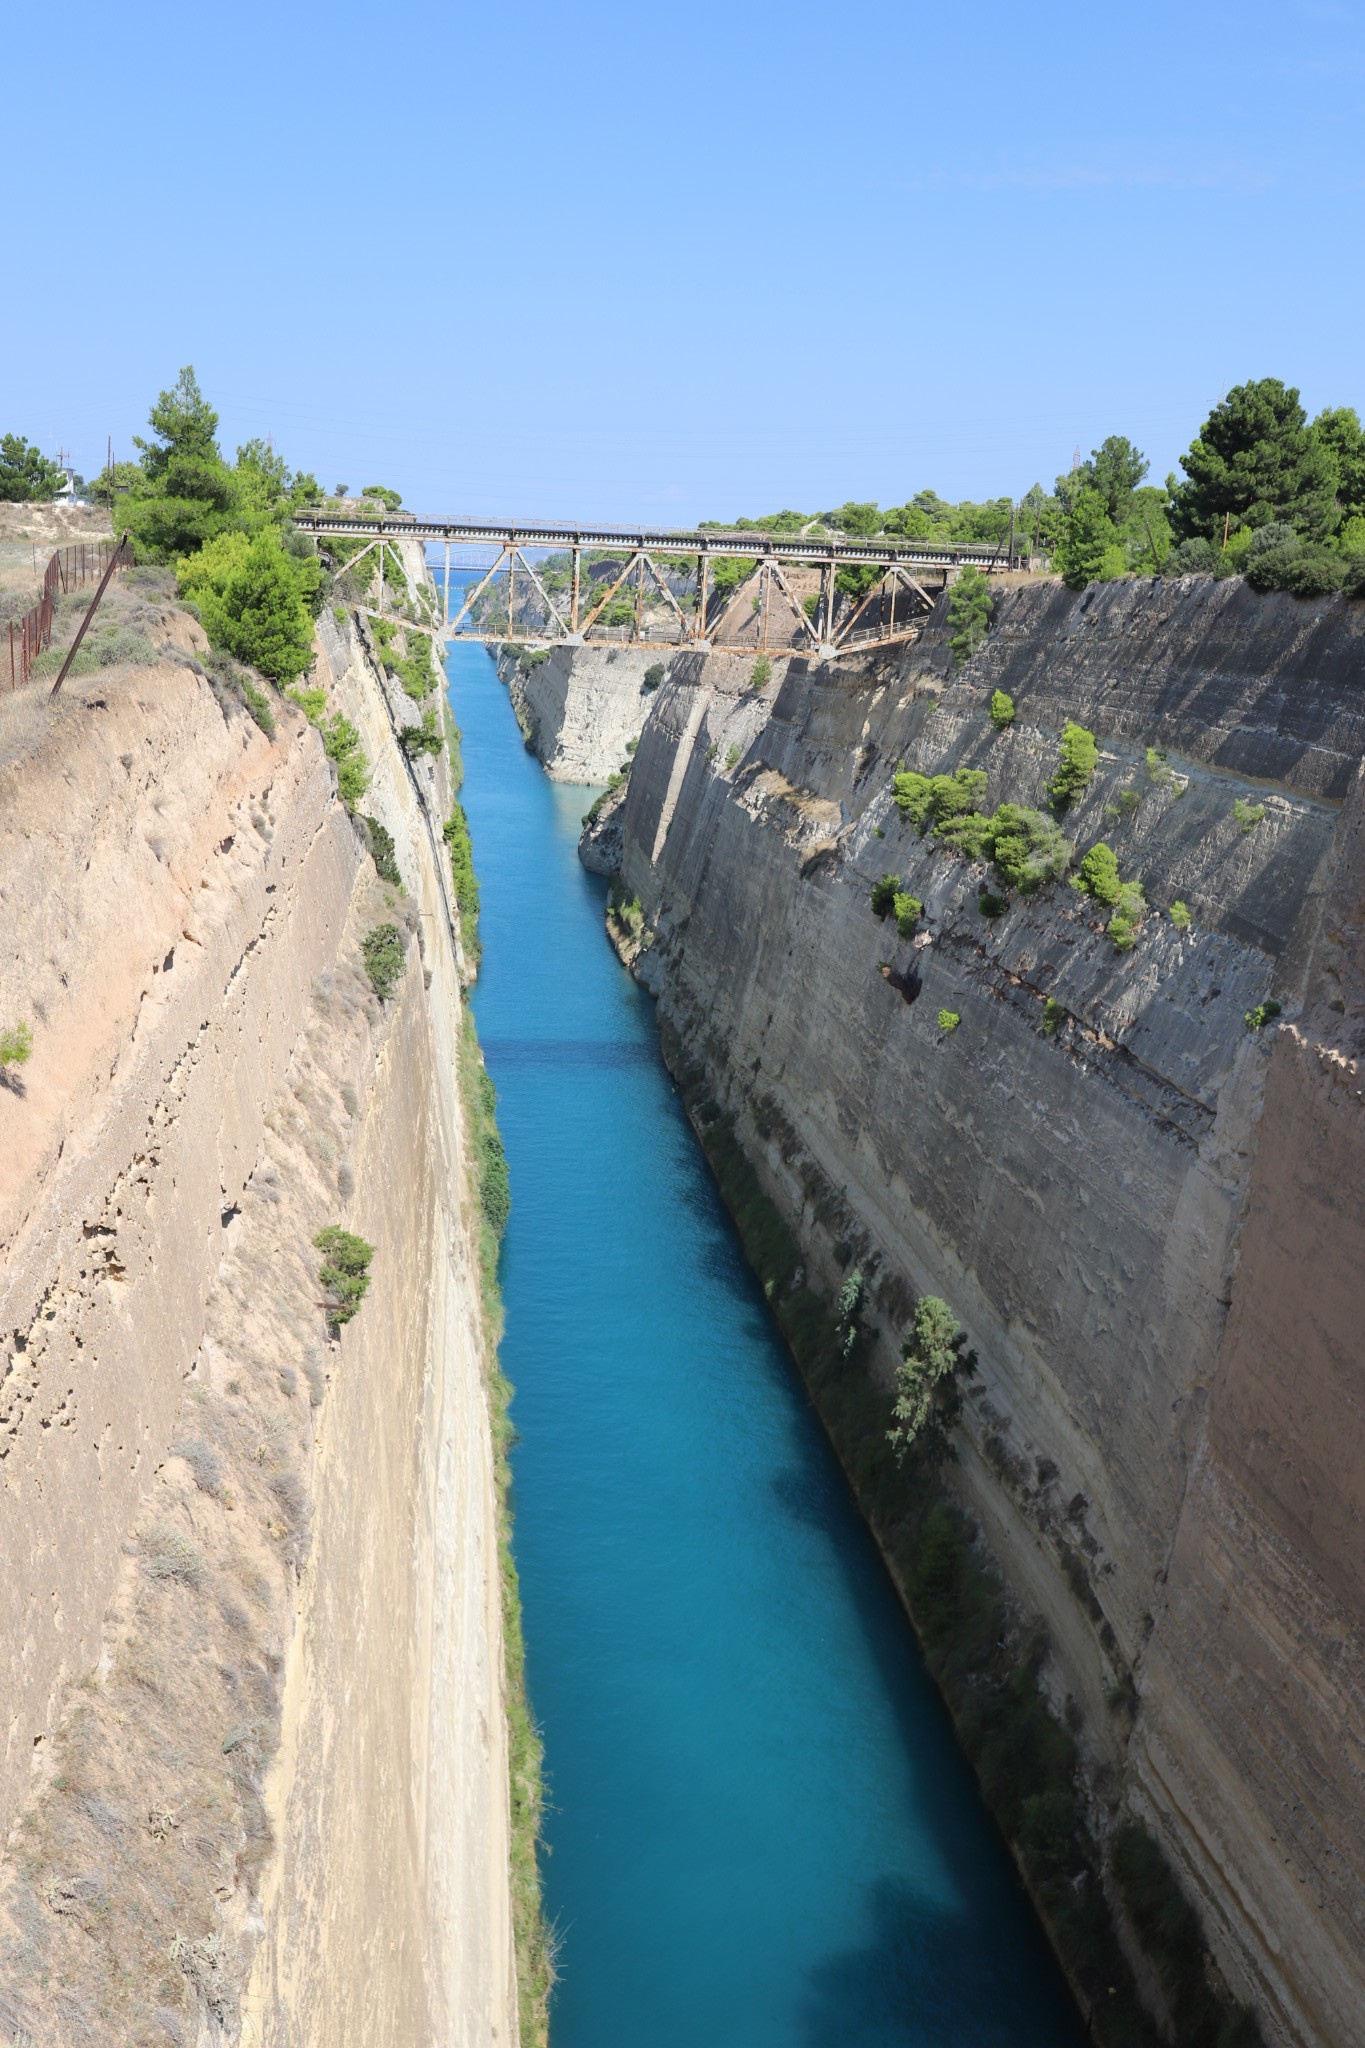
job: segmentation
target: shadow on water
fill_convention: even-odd
[[[939,1911],[900,1879],[884,1878],[867,1885],[862,1899],[867,1938],[862,1943],[821,1958],[806,1974],[798,2017],[800,2048],[939,2048],[1057,2048],[1060,2037],[1044,2022],[1041,2028],[1031,2023],[1024,2000],[1017,2017],[1008,2017],[1008,1984],[999,1987],[1006,2004],[999,2018],[976,2016],[965,2025],[961,2006],[940,1994],[943,1983],[980,1982],[994,1973],[989,1952],[983,1953],[981,1930],[959,1914]],[[893,2001],[887,2001],[888,1977],[899,1990]]]

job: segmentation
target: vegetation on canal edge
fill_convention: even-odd
[[[510,1413],[514,1390],[500,1369],[497,1353],[503,1326],[503,1309],[498,1280],[499,1244],[511,1208],[506,1160],[496,1123],[496,1091],[484,1065],[472,1016],[466,1007],[460,1040],[459,1079],[474,1170],[472,1193],[476,1199],[480,1286],[498,1506],[498,1533],[504,1640],[505,1699],[509,1736],[512,1906],[517,1965],[520,2036],[524,2048],[547,2048],[549,2000],[555,1980],[555,1941],[543,1915],[538,1855],[543,1806],[542,1743],[531,1712],[525,1681],[525,1654],[518,1575],[511,1548],[510,1455],[516,1436]]]
[[[460,918],[461,936],[467,959],[476,968],[482,955],[478,926],[480,902],[479,887],[473,863],[472,846],[465,813],[458,798],[453,800],[451,814],[443,829],[443,835],[449,854],[453,886]]]
[[[830,1304],[810,1284],[800,1247],[742,1147],[732,1118],[709,1096],[704,1071],[688,1064],[675,1028],[663,1023],[664,1051],[742,1243],[915,1625],[928,1662],[992,1810],[1015,1852],[1045,1927],[1088,2016],[1092,2039],[1103,2048],[1157,2048],[1159,2034],[1140,2003],[1134,1977],[1119,1943],[1103,1886],[1104,1859],[1082,1807],[1074,1737],[1049,1708],[1038,1681],[1048,1645],[1042,1628],[1012,1612],[971,1521],[947,1494],[939,1470],[939,1431],[927,1431],[921,1451],[900,1442],[894,1396],[863,1367],[857,1311],[863,1294],[861,1273]],[[1151,1839],[1130,1827],[1118,1835],[1110,1869],[1171,2003],[1180,2038],[1200,2048],[1260,2048],[1255,2020],[1214,1992],[1199,1924]],[[950,1309],[929,1303],[923,1331],[913,1323],[906,1342],[912,1380],[928,1376],[952,1394],[954,1372],[936,1372],[944,1346],[959,1358]]]

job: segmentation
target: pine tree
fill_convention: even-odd
[[[1172,491],[1171,523],[1179,538],[1203,538],[1220,547],[1228,530],[1240,526],[1258,527],[1281,518],[1307,538],[1322,538],[1336,523],[1336,465],[1330,450],[1309,431],[1298,391],[1271,377],[1236,386],[1214,409],[1181,462],[1188,480]]]

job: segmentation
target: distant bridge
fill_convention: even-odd
[[[937,596],[965,566],[993,574],[1030,565],[1013,540],[996,546],[874,542],[745,529],[680,531],[426,520],[400,514],[375,520],[303,510],[294,517],[299,531],[366,543],[347,568],[385,540],[435,541],[446,546],[441,638],[539,646],[613,643],[675,651],[680,647],[830,654],[845,649],[888,646],[914,637]],[[493,558],[452,616],[450,595],[451,547],[491,553]],[[490,605],[476,617],[474,607],[490,591]],[[385,606],[381,556],[380,610]]]

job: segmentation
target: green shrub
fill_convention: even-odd
[[[425,649],[419,648],[416,652],[412,652],[396,660],[393,665],[393,673],[406,694],[416,702],[421,703],[432,694],[436,686],[435,679],[428,654]]]
[[[1058,767],[1048,786],[1048,799],[1058,811],[1064,811],[1084,791],[1094,773],[1098,759],[1098,751],[1093,734],[1075,722],[1069,722],[1064,726]]]
[[[1173,926],[1179,930],[1185,930],[1190,927],[1192,920],[1191,913],[1183,901],[1175,900],[1169,907],[1168,915]]]
[[[1265,806],[1251,804],[1240,798],[1236,798],[1233,803],[1231,815],[1245,835],[1251,833],[1265,817]]]
[[[1248,1030],[1259,1030],[1281,1013],[1281,1005],[1275,999],[1269,999],[1246,1011],[1244,1020]]]
[[[665,664],[661,662],[654,662],[647,667],[642,678],[642,688],[646,691],[651,691],[657,688],[663,682],[666,672]]]
[[[942,843],[969,859],[992,859],[1006,883],[1032,895],[1047,880],[1059,878],[1068,865],[1072,849],[1053,819],[1014,804],[1001,804],[993,815],[973,811],[948,819],[935,829]]]
[[[480,896],[466,815],[461,804],[455,800],[450,817],[443,828],[443,834],[449,853],[453,886],[460,917],[462,937],[466,952],[477,965],[481,952],[478,930]]]
[[[1346,564],[1341,556],[1327,547],[1304,544],[1296,538],[1291,544],[1270,549],[1258,555],[1253,548],[1246,565],[1246,581],[1259,592],[1285,591],[1301,599],[1330,594],[1341,588],[1346,576]]]
[[[727,751],[726,764],[727,772],[732,772],[740,759],[741,749],[737,743],[733,743]]]
[[[0,1070],[26,1063],[31,1057],[33,1043],[31,1029],[26,1022],[21,1021],[12,1027],[0,1027]]]
[[[900,889],[900,876],[887,872],[873,885],[871,892],[871,907],[874,913],[883,920],[893,909],[895,899]]]
[[[996,919],[1003,915],[1009,906],[1006,899],[987,891],[983,891],[978,898],[978,908],[981,915],[988,919]]]
[[[510,1177],[505,1151],[496,1122],[497,1094],[491,1077],[480,1058],[476,1078],[476,1112],[473,1118],[477,1189],[481,1211],[496,1240],[500,1240],[506,1229],[511,1205]]]
[[[286,551],[279,530],[271,525],[251,538],[239,531],[222,533],[197,552],[177,561],[177,582],[182,595],[193,599],[210,640],[282,686],[295,680],[312,666],[312,607],[321,587],[321,570],[315,559],[301,560]]]
[[[896,1398],[888,1438],[899,1462],[913,1448],[934,1463],[946,1453],[949,1433],[960,1412],[960,1400],[952,1383],[961,1363],[965,1337],[951,1309],[940,1297],[926,1296],[917,1301],[911,1326],[906,1332],[896,1376]]]
[[[366,829],[372,856],[376,870],[380,878],[395,887],[402,888],[401,875],[397,865],[394,841],[387,829],[377,820],[363,813],[355,813],[359,821]]]
[[[893,777],[893,796],[898,807],[922,833],[944,820],[975,811],[988,786],[988,775],[984,770],[960,769],[953,773],[929,777],[914,771],[901,771]]]
[[[335,1338],[342,1326],[354,1317],[370,1285],[369,1267],[374,1254],[374,1246],[337,1225],[330,1225],[321,1230],[312,1241],[325,1257],[318,1278],[328,1297],[327,1316],[330,1333]]]
[[[760,655],[753,663],[750,673],[750,686],[757,691],[763,689],[771,679],[773,673],[771,660],[765,655]]]
[[[1139,923],[1146,909],[1145,897],[1140,883],[1134,880],[1121,883],[1117,903],[1107,926],[1107,935],[1118,952],[1131,950],[1137,941]]]
[[[1173,576],[1189,574],[1212,574],[1217,566],[1217,552],[1207,539],[1200,537],[1186,538],[1169,552],[1162,563],[1162,576]]]
[[[288,689],[284,694],[302,709],[309,723],[321,730],[327,699],[326,691],[319,686],[307,689]]]
[[[1000,689],[996,689],[993,693],[990,704],[989,713],[993,725],[999,730],[1007,729],[1014,721],[1016,716],[1016,707],[1011,695]]]
[[[971,659],[986,636],[993,608],[993,601],[987,576],[979,570],[969,566],[962,571],[950,588],[948,600],[949,642],[955,668],[961,668]]]
[[[1080,892],[1087,893],[1103,906],[1112,907],[1118,902],[1121,880],[1117,859],[1112,850],[1105,842],[1098,842],[1087,851],[1080,864],[1079,872],[1072,885]]]
[[[1268,554],[1296,548],[1300,545],[1300,537],[1295,527],[1287,521],[1271,519],[1253,532],[1246,550],[1247,562],[1258,560]]]
[[[1046,881],[1058,879],[1066,872],[1073,849],[1054,821],[1036,810],[1011,804],[1000,804],[993,816],[983,844],[1006,882],[1026,895],[1034,894]]]
[[[922,913],[923,907],[922,902],[911,894],[897,892],[894,897],[892,906],[899,935],[903,937],[911,936]]]
[[[1167,764],[1165,752],[1149,746],[1146,750],[1146,767],[1150,779],[1159,786],[1166,784],[1174,778],[1172,772]]]
[[[945,1033],[951,1033],[957,1029],[961,1021],[960,1013],[955,1013],[945,1008],[938,1011],[938,1027]]]
[[[1045,999],[1042,1022],[1042,1028],[1045,1035],[1054,1036],[1067,1014],[1063,1005],[1053,997]]]
[[[1344,594],[1350,599],[1359,599],[1365,596],[1365,556],[1360,556],[1349,563],[1346,568],[1343,586]]]
[[[369,771],[357,727],[342,714],[336,714],[329,723],[321,726],[325,753],[337,768],[338,794],[348,810],[353,812],[369,785]]]
[[[399,735],[400,743],[409,758],[440,754],[444,745],[444,738],[439,726],[434,708],[429,707],[423,713],[420,726],[407,725],[400,728]]]
[[[402,974],[404,965],[404,946],[398,927],[390,922],[371,929],[362,940],[361,947],[365,965],[372,989],[381,1002],[390,997]]]

